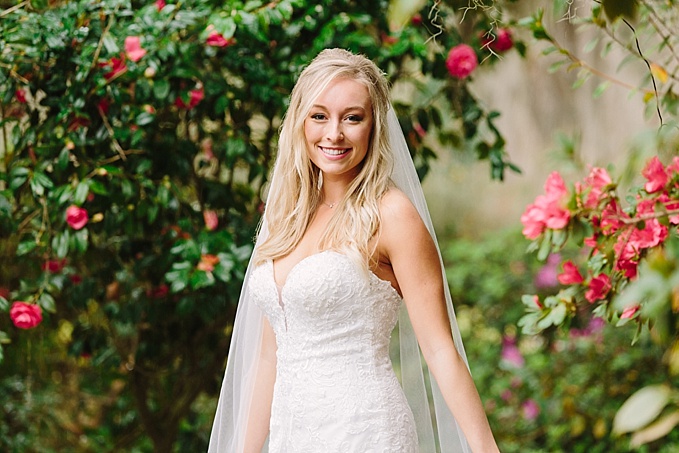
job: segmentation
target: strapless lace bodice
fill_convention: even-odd
[[[333,251],[324,251],[305,258],[290,271],[283,287],[279,289],[275,283],[272,262],[266,262],[253,270],[249,286],[253,300],[264,311],[275,333],[277,345],[277,369],[270,425],[269,452],[282,453],[408,453],[417,451],[417,438],[412,414],[392,367],[389,355],[390,335],[396,323],[401,299],[389,282],[380,279],[372,273],[365,274],[360,267],[346,256]]]

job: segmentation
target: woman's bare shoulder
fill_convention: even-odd
[[[395,236],[395,238],[402,236],[419,232],[425,226],[417,210],[411,201],[402,191],[397,188],[390,188],[384,195],[380,202],[380,210],[382,229],[382,235],[388,235],[387,239]]]

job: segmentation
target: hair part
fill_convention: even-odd
[[[332,249],[346,254],[367,270],[374,252],[370,247],[371,241],[379,232],[380,224],[379,201],[390,186],[393,161],[388,137],[387,112],[390,107],[388,83],[382,71],[368,58],[340,49],[326,49],[318,54],[302,72],[291,94],[289,107],[282,122],[279,140],[278,153],[268,195],[265,213],[268,235],[262,243],[257,245],[255,264],[285,256],[291,252],[301,240],[321,202],[322,175],[319,169],[309,158],[304,128],[304,124],[313,104],[333,80],[344,78],[354,80],[367,86],[372,107],[373,128],[367,154],[363,161],[359,172],[350,185],[343,199],[339,204],[318,244],[319,250]]]

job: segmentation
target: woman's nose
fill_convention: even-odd
[[[329,122],[326,131],[326,139],[331,142],[339,142],[343,140],[344,136],[341,126],[339,122]]]

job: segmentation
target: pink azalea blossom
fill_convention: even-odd
[[[641,174],[649,181],[643,186],[647,193],[654,193],[663,189],[669,180],[668,175],[658,157],[654,156],[647,164]]]
[[[502,346],[501,359],[512,367],[517,368],[521,368],[525,365],[525,360],[517,346],[515,338],[511,337],[505,336],[502,342]]]
[[[610,277],[606,274],[600,274],[592,278],[589,284],[589,289],[586,291],[585,298],[591,303],[605,298],[611,288],[611,284]]]
[[[145,55],[147,51],[141,47],[141,42],[140,37],[136,36],[129,36],[125,38],[124,45],[126,54],[128,58],[132,61],[137,62]]]
[[[527,399],[522,405],[522,412],[524,419],[531,421],[536,419],[540,413],[540,409],[536,401],[532,399]]]
[[[75,205],[70,205],[66,210],[66,221],[69,226],[75,230],[79,230],[83,228],[88,222],[89,218],[87,210],[79,207]]]
[[[664,205],[664,209],[671,212],[675,211],[679,211],[679,199],[672,200],[665,192],[658,197],[657,201]],[[674,225],[679,224],[679,214],[675,214],[673,215],[669,215],[669,222]]]
[[[551,254],[548,258],[544,266],[541,267],[536,274],[534,280],[534,284],[536,288],[548,288],[556,286],[558,284],[557,275],[557,267],[561,259],[560,254]]]
[[[214,210],[204,210],[203,213],[204,220],[207,230],[211,231],[215,230],[218,226],[219,221],[217,214]]]
[[[446,62],[446,66],[451,76],[461,79],[468,77],[475,69],[478,65],[478,59],[474,50],[469,46],[465,44],[460,44],[450,49]]]
[[[633,305],[635,306],[626,307],[628,308],[624,309],[620,317],[622,319],[629,319],[633,318],[636,313],[640,310],[640,306],[638,305]]]
[[[10,312],[10,318],[16,327],[22,329],[30,329],[35,327],[42,322],[42,310],[39,305],[26,303],[27,302],[18,301],[13,303]]]
[[[217,47],[227,47],[234,44],[235,42],[234,38],[225,39],[224,36],[216,31],[212,31],[208,36],[206,40],[206,44],[210,46]]]
[[[611,184],[612,181],[608,173],[605,169],[597,167],[593,167],[584,182],[584,185],[578,186],[578,193],[582,194],[586,193],[586,198],[584,201],[584,207],[590,209],[595,209],[599,204],[604,194],[603,192],[603,188]]]
[[[583,283],[584,279],[577,267],[573,262],[569,260],[563,263],[563,272],[557,276],[558,281],[562,284],[567,285],[573,285]]]
[[[555,171],[550,174],[545,184],[545,195],[541,195],[537,197],[534,203],[528,206],[521,217],[521,221],[524,226],[523,233],[528,239],[536,239],[546,228],[555,229],[562,229],[567,225],[570,219],[571,215],[565,205],[568,192],[564,182],[559,173]]]
[[[600,224],[601,230],[603,234],[609,236],[613,234],[625,225],[623,221],[630,216],[623,212],[614,199],[611,199],[602,212],[602,216]]]

